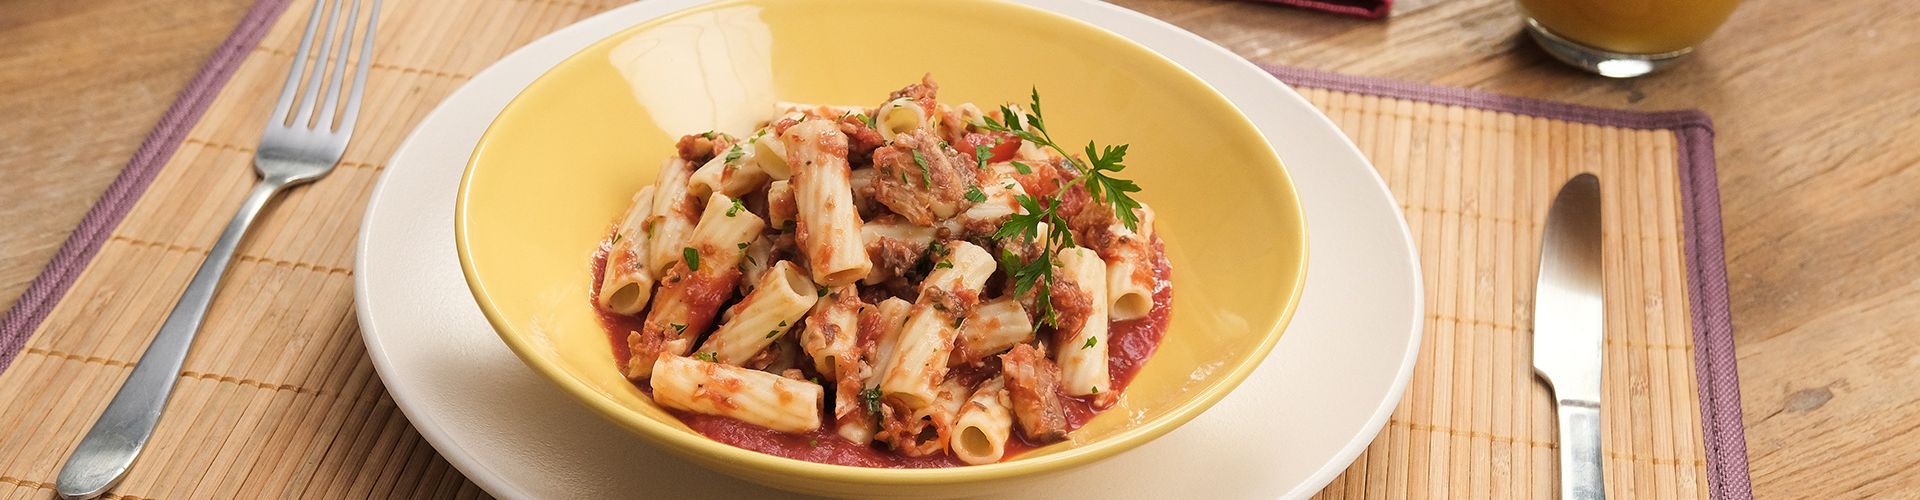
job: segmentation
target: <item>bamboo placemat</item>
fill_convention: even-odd
[[[1332,117],[1374,162],[1401,203],[1421,253],[1428,307],[1425,338],[1412,384],[1387,427],[1360,458],[1320,495],[1327,498],[1550,497],[1554,482],[1554,440],[1547,394],[1529,375],[1530,301],[1538,233],[1548,201],[1560,182],[1583,170],[1600,173],[1605,197],[1608,320],[1605,441],[1609,490],[1617,498],[1750,497],[1726,304],[1710,124],[1698,113],[1635,114],[1536,102],[1457,90],[1271,67]],[[617,0],[450,0],[386,3],[360,130],[339,169],[314,185],[293,191],[266,212],[226,279],[152,444],[111,498],[280,497],[474,497],[485,495],[436,454],[398,412],[371,368],[353,314],[351,249],[360,214],[386,157],[439,100],[504,53],[562,26],[614,6]],[[261,0],[187,89],[51,263],[0,324],[0,498],[50,498],[57,468],[123,379],[252,181],[248,162],[311,1]]]

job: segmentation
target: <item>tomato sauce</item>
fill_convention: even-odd
[[[955,467],[968,465],[950,454],[922,457],[909,457],[872,446],[848,442],[833,432],[832,399],[828,397],[824,404],[821,428],[808,433],[786,434],[729,418],[672,410],[668,410],[692,429],[714,440],[740,448],[782,457],[819,463],[876,468],[922,468]],[[1153,244],[1154,288],[1153,306],[1146,317],[1111,323],[1109,331],[1109,369],[1113,390],[1123,391],[1157,349],[1169,326],[1172,295],[1171,270],[1161,241],[1156,237]],[[626,340],[628,332],[640,330],[644,317],[628,316],[600,309],[596,307],[620,367],[624,367],[630,355]],[[1098,413],[1088,398],[1063,395],[1059,396],[1065,408],[1069,430],[1078,429]],[[593,257],[591,301],[597,294],[609,244],[603,244]],[[1008,442],[1003,460],[1044,445],[1027,442],[1016,429]],[[650,394],[650,386],[641,382],[634,382],[639,389]]]

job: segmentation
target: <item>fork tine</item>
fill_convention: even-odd
[[[320,19],[321,8],[324,4],[324,0],[316,0],[301,40],[288,71],[288,75],[274,108],[269,127],[285,125],[291,109],[291,104],[301,81],[302,70],[306,67],[306,57]]]
[[[339,134],[346,137],[352,133],[357,118],[373,51],[375,36],[377,32],[377,23],[382,0],[373,0],[363,41],[359,52],[360,56],[354,75],[354,82],[350,89],[347,103],[339,124]]]
[[[349,50],[352,46],[353,35],[357,22],[357,15],[361,5],[361,0],[354,0],[348,12],[339,47],[335,54],[332,74],[328,79],[326,97],[319,110],[319,118],[316,122],[319,129],[325,131],[332,131],[334,116],[348,57]],[[366,58],[363,52],[362,59]]]
[[[320,49],[315,58],[314,68],[306,88],[302,93],[293,126],[300,128],[310,128],[309,124],[314,112],[314,105],[320,91],[321,81],[326,74],[327,58],[336,38],[336,27],[339,21],[341,1],[323,0],[332,5],[326,24],[326,31],[321,43]]]

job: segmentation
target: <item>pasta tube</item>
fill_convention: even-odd
[[[641,312],[649,301],[654,285],[654,274],[647,264],[648,238],[645,226],[651,214],[655,187],[649,185],[637,191],[625,216],[616,231],[605,262],[597,300],[601,308],[621,314],[632,315]]]
[[[1055,335],[1061,341],[1054,346],[1055,356],[1060,368],[1062,389],[1065,394],[1074,396],[1097,395],[1102,398],[1110,397],[1107,334],[1108,329],[1106,271],[1104,263],[1094,251],[1079,246],[1062,250],[1058,254],[1059,267],[1053,289],[1054,307],[1063,316]],[[1078,302],[1076,307],[1061,307],[1067,301]],[[1066,287],[1076,288],[1076,292],[1063,292]]]
[[[652,370],[656,374],[650,381],[655,401],[663,406],[696,413],[727,417],[786,433],[800,433],[818,429],[821,424],[819,411],[824,391],[820,386],[770,373],[662,353],[656,357]]]
[[[710,360],[724,364],[741,365],[765,349],[800,320],[818,299],[813,283],[790,262],[782,260],[770,269],[747,296],[729,310],[730,319],[712,333],[696,352],[711,355]]]
[[[802,253],[806,254],[813,281],[828,286],[841,286],[854,283],[867,275],[872,266],[860,240],[861,221],[855,210],[849,185],[849,170],[846,158],[847,139],[832,122],[823,119],[799,122],[789,128],[780,136],[787,149],[787,162],[795,168],[791,184],[797,206]]]
[[[692,197],[689,192],[689,180],[692,166],[686,161],[675,156],[666,161],[658,175],[648,229],[650,236],[649,266],[656,276],[664,275],[668,267],[679,260],[689,234],[698,221],[701,208],[699,204],[700,199]]]
[[[1035,338],[1035,329],[1025,309],[1018,300],[1011,298],[1001,298],[981,305],[972,311],[963,322],[948,365],[977,364],[1018,344],[1028,342]]]
[[[734,209],[734,200],[721,194],[714,194],[675,262],[661,280],[661,287],[641,331],[631,332],[627,338],[631,355],[627,371],[628,377],[634,379],[647,378],[653,365],[650,360],[660,353],[684,355],[693,348],[692,343],[710,326],[721,304],[733,295],[741,273],[736,267],[743,254],[741,248],[757,237],[764,227],[763,221],[749,211]]]
[[[1005,445],[1011,434],[1012,416],[1009,410],[1010,403],[1003,376],[996,376],[980,385],[960,409],[954,423],[950,448],[954,455],[964,462],[975,465],[998,462],[1005,454]]]
[[[1149,242],[1152,230],[1153,217],[1151,210],[1144,206],[1136,212],[1139,216],[1138,232],[1130,231],[1120,224],[1115,224],[1113,243],[1108,249],[1106,272],[1111,319],[1115,321],[1129,320],[1146,316],[1153,306],[1154,273]]]
[[[977,301],[980,290],[995,269],[995,262],[984,249],[963,241],[955,240],[945,244],[951,249],[947,256],[935,262],[934,269],[923,282],[919,296],[909,315],[895,349],[882,372],[883,379],[880,388],[883,396],[911,408],[920,408],[934,402],[936,384],[945,378],[949,356],[958,333],[956,319],[964,317]]]
[[[739,197],[765,186],[770,178],[755,157],[758,149],[750,144],[736,144],[724,151],[717,151],[713,158],[692,173],[689,180],[689,194],[701,199],[716,192],[733,197]]]

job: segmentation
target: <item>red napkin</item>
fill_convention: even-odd
[[[1260,0],[1265,2],[1281,4],[1373,19],[1383,18],[1389,13],[1392,0]]]

